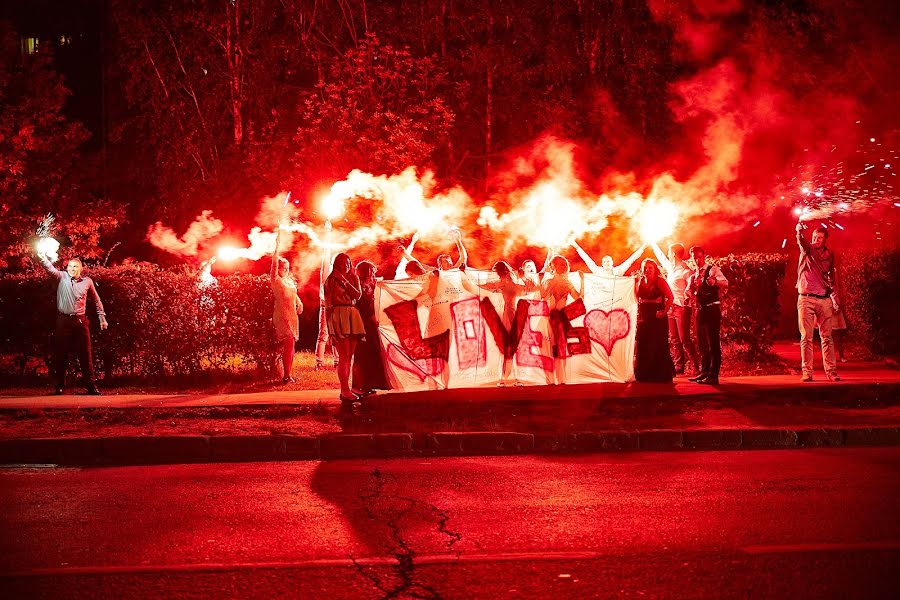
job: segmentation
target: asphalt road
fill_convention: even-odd
[[[0,591],[6,597],[353,597],[596,597],[645,595],[649,597],[891,597],[900,582],[900,448],[833,449],[741,452],[637,453],[570,457],[505,457],[157,466],[95,469],[0,468]]]

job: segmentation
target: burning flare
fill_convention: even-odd
[[[35,248],[38,255],[46,257],[51,262],[56,262],[58,259],[58,250],[60,246],[59,242],[55,238],[49,237],[43,237],[38,240],[35,245]]]
[[[672,235],[679,217],[679,208],[671,202],[666,200],[658,201],[648,201],[641,209],[636,217],[641,238],[644,243],[650,244]]]

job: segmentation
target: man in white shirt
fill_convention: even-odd
[[[658,244],[653,242],[651,246],[656,257],[666,273],[666,280],[673,293],[674,300],[668,316],[670,349],[675,367],[676,375],[683,374],[685,370],[687,359],[691,361],[693,374],[699,373],[700,363],[699,357],[691,336],[691,325],[693,318],[693,307],[687,304],[685,296],[688,280],[693,271],[685,262],[686,252],[683,244],[675,243],[669,245],[668,256],[663,255],[662,251]]]
[[[690,249],[691,256],[699,268],[689,277],[685,295],[697,306],[697,328],[701,359],[701,367],[699,375],[690,379],[702,384],[717,385],[721,362],[721,349],[720,340],[721,318],[720,293],[727,290],[728,282],[718,266],[707,264],[705,251],[700,246],[695,246]]]

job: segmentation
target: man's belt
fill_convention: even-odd
[[[83,314],[72,314],[59,312],[57,313],[61,316],[68,317],[77,317],[86,316]]]
[[[824,295],[809,293],[799,293],[800,296],[817,298],[818,299],[826,299],[830,298],[830,295]]]
[[[705,303],[700,306],[703,307],[710,307],[715,305],[719,305],[722,303],[719,301],[713,301],[715,302]]]

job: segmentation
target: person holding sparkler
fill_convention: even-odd
[[[274,302],[273,321],[277,339],[280,347],[283,366],[283,374],[282,383],[294,383],[291,375],[296,341],[299,339],[299,321],[298,316],[303,310],[303,305],[298,296],[296,283],[290,273],[290,264],[285,258],[279,257],[279,247],[281,231],[280,226],[277,232],[270,273],[271,284],[274,296]]]
[[[697,307],[697,331],[701,361],[700,373],[689,380],[703,384],[714,385],[718,384],[721,361],[720,331],[721,327],[721,308],[720,293],[727,290],[728,282],[719,266],[707,264],[705,251],[700,246],[693,246],[689,251],[697,266],[697,270],[690,275],[686,289],[686,299]]]
[[[414,233],[411,242],[406,248],[401,247],[398,249],[402,254],[401,259],[396,272],[395,279],[401,279],[418,276],[430,270],[411,255],[418,240],[418,233]],[[464,269],[467,261],[467,252],[462,241],[461,233],[459,229],[454,228],[450,231],[455,238],[455,243],[459,253],[458,259],[454,262],[449,254],[441,254],[436,258],[437,269],[443,271],[459,268]]]
[[[641,276],[635,280],[635,291],[638,302],[635,348],[635,377],[638,382],[672,383],[674,368],[668,345],[668,332],[667,315],[673,303],[673,294],[666,280],[661,277],[659,267],[656,262],[648,258],[641,262]]]
[[[833,314],[841,309],[835,291],[835,255],[826,245],[829,231],[821,226],[814,231],[810,243],[803,236],[804,224],[798,223],[796,227],[796,234],[800,252],[798,267],[798,277],[796,285],[798,292],[798,319],[801,336],[800,342],[802,374],[801,381],[808,382],[813,381],[813,340],[814,330],[818,326],[822,349],[823,363],[826,376],[830,381],[841,381],[836,370],[835,352],[832,333]]]
[[[356,305],[361,296],[360,282],[353,270],[353,266],[350,257],[344,253],[339,253],[334,260],[332,271],[326,280],[324,286],[324,294],[327,328],[333,344],[337,349],[339,361],[337,371],[340,384],[340,398],[342,402],[350,403],[357,400],[350,387],[350,379],[354,354],[357,343],[365,338],[366,332],[364,323]]]
[[[592,274],[598,275],[615,276],[623,276],[633,264],[644,252],[646,245],[643,245],[639,248],[620,265],[615,266],[612,257],[608,255],[604,256],[601,261],[602,266],[598,266],[577,242],[573,240],[571,244],[582,259]]]
[[[538,271],[535,262],[529,258],[523,261],[519,269],[519,274],[523,284],[524,284],[526,293],[530,293],[540,289],[542,276],[546,274],[550,269],[550,261],[556,254],[555,249],[549,247],[542,270]]]
[[[92,279],[83,275],[83,262],[77,258],[70,259],[67,263],[65,271],[59,271],[43,253],[37,253],[38,257],[45,269],[58,280],[57,295],[57,315],[54,339],[54,351],[53,368],[55,379],[55,395],[63,394],[69,353],[74,350],[77,355],[88,395],[100,395],[94,376],[89,320],[86,314],[86,306],[89,295],[93,300],[99,317],[101,330],[108,328],[105,311]]]
[[[670,349],[673,356],[676,376],[684,373],[688,356],[693,368],[693,374],[698,374],[700,365],[699,356],[692,340],[691,331],[693,308],[685,302],[685,293],[688,279],[693,271],[685,262],[686,252],[684,246],[679,243],[670,244],[668,250],[668,256],[663,255],[662,250],[655,241],[650,244],[656,257],[666,274],[666,280],[673,294],[673,303],[669,312],[668,319]]]

